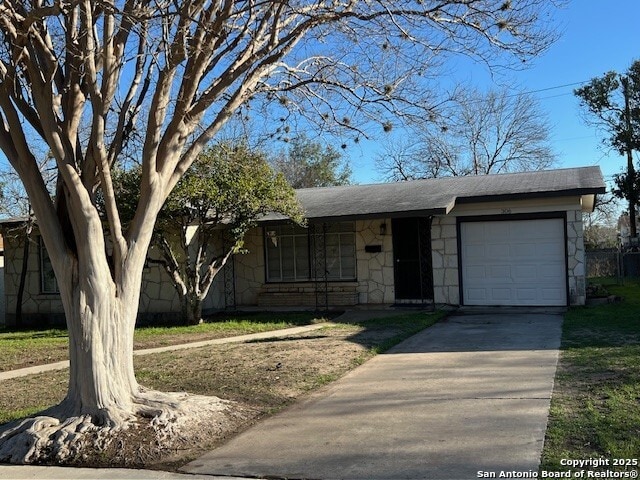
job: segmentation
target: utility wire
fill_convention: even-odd
[[[562,88],[579,85],[589,82],[591,80],[585,80],[583,81],[575,82],[556,86],[548,87],[541,89],[523,92],[515,94],[512,95],[515,96],[523,94],[529,94],[542,92]]]

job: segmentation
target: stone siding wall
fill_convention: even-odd
[[[356,221],[356,253],[358,288],[358,303],[363,304],[387,304],[395,302],[393,248],[391,223],[390,219],[377,219],[373,220]],[[381,252],[369,253],[365,251],[365,246],[376,246],[381,245]],[[386,234],[381,235],[381,224],[385,224]]]
[[[445,216],[435,216],[432,221],[432,258],[434,293],[434,303],[439,304],[447,304],[458,305],[460,302],[459,287],[458,264],[457,230],[455,217]]]
[[[258,296],[265,282],[265,263],[263,235],[263,231],[261,227],[250,230],[245,236],[244,245],[245,253],[236,255],[234,260],[235,282],[235,293],[236,305],[241,306],[254,306],[258,304]]]
[[[567,243],[569,296],[571,305],[584,305],[586,301],[586,281],[585,252],[582,213],[580,209],[567,211]]]
[[[140,295],[139,308],[139,315],[141,320],[147,322],[157,320],[178,320],[181,312],[181,307],[180,298],[166,270],[160,265],[151,261],[147,261],[143,273],[143,281]],[[149,253],[150,259],[157,259],[161,257],[154,247],[151,247]]]
[[[30,239],[25,288],[22,299],[22,307],[23,323],[28,324],[64,325],[64,313],[61,300],[58,294],[41,293],[39,257],[39,236],[35,232]],[[15,325],[16,319],[15,315],[23,260],[25,236],[21,227],[3,229],[5,264],[5,286],[4,290],[5,308],[5,321],[8,326]]]
[[[258,297],[258,306],[263,307],[275,307],[279,306],[294,307],[315,307],[324,305],[325,299],[324,292],[319,296],[314,282],[307,282],[305,283],[271,284],[264,285]],[[329,307],[338,306],[355,306],[358,302],[358,296],[356,291],[357,283],[351,282],[331,282],[327,284],[326,297]]]
[[[22,307],[23,321],[28,324],[64,325],[64,311],[59,293],[42,293],[41,286],[39,239],[39,234],[35,230],[32,235],[27,266],[26,282],[23,296]],[[177,320],[181,311],[179,297],[168,275],[160,265],[148,262],[144,269],[139,308],[140,319],[145,322],[153,320]],[[5,308],[5,321],[7,325],[15,325],[15,315],[24,249],[24,235],[20,234],[21,230],[14,230],[5,229],[4,234],[5,286],[4,290]],[[152,248],[151,255],[155,255]]]
[[[580,197],[569,197],[560,202],[554,199],[461,205],[445,216],[434,216],[432,224],[432,255],[435,304],[456,304],[460,303],[456,217],[461,216],[486,215],[494,216],[523,213],[565,211],[567,216],[567,256],[569,296],[571,305],[583,305],[586,299],[585,284],[585,254]],[[390,218],[355,221],[357,281],[353,282],[328,282],[330,303],[335,305],[372,304],[389,304],[395,302],[394,277],[393,236]],[[235,304],[240,306],[310,305],[312,296],[315,305],[314,285],[310,281],[291,284],[266,284],[265,273],[264,238],[262,228],[254,228],[245,236],[245,253],[233,257]],[[34,234],[27,267],[27,279],[22,308],[24,315],[38,322],[52,324],[64,322],[62,303],[58,294],[42,294],[40,286],[40,275],[38,237]],[[151,262],[145,267],[140,302],[140,312],[154,318],[179,315],[180,301],[169,277],[162,267]],[[15,320],[15,311],[23,248],[23,236],[4,228],[6,324],[11,326]],[[221,270],[204,304],[205,312],[226,308],[224,274]],[[376,247],[367,252],[367,246]]]

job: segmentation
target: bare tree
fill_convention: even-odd
[[[608,138],[603,140],[604,145],[610,146],[626,157],[627,163],[625,170],[614,177],[615,188],[613,190],[614,195],[627,200],[630,223],[630,237],[637,237],[637,208],[640,203],[640,173],[636,171],[634,163],[634,154],[640,152],[640,60],[635,60],[624,75],[612,71],[605,74],[601,77],[594,77],[590,82],[573,92],[580,100],[580,104],[584,111],[586,123],[606,131]]]
[[[617,222],[620,215],[620,206],[617,198],[613,194],[609,193],[604,195],[597,195],[596,200],[595,207],[593,212],[585,212],[582,216],[584,228],[584,241],[587,249],[602,248],[615,248],[619,245]]]
[[[211,404],[142,388],[136,380],[133,367],[133,337],[143,269],[157,216],[171,190],[199,154],[234,114],[265,104],[265,110],[285,115],[306,115],[310,121],[360,130],[368,119],[386,127],[395,114],[420,115],[431,107],[422,100],[430,97],[422,80],[435,72],[431,67],[449,54],[464,54],[489,63],[504,51],[517,62],[546,48],[553,38],[547,28],[550,3],[544,0],[494,2],[489,0],[395,1],[371,0],[264,1],[246,0],[69,0],[4,0],[0,5],[0,147],[24,183],[57,279],[69,331],[70,375],[68,392],[62,403],[34,419],[27,419],[0,432],[0,461],[35,462],[44,455],[61,460],[96,439],[106,443],[116,430],[130,425],[138,416],[152,417],[158,432],[172,432],[178,419],[201,414]],[[142,139],[137,157],[141,163],[140,197],[133,220],[123,229],[111,177],[112,166],[124,152],[135,132]],[[54,196],[48,194],[32,149],[40,141],[47,145],[58,168],[58,185]],[[99,192],[104,200],[106,216],[102,218],[96,200]]]
[[[552,165],[555,158],[549,143],[549,127],[543,114],[532,96],[522,93],[515,94],[507,88],[501,90],[484,93],[477,90],[461,90],[452,95],[452,99],[441,108],[437,118],[420,122],[417,127],[417,140],[410,144],[390,145],[377,159],[377,170],[388,180],[403,180],[449,176],[480,175],[543,169]]]

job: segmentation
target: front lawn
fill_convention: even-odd
[[[541,466],[541,470],[566,471],[570,468],[559,464],[562,459],[585,459],[592,458],[617,459],[640,459],[640,282],[627,280],[624,286],[606,286],[608,291],[623,298],[622,302],[589,307],[572,308],[565,316],[560,361],[556,378]],[[611,464],[605,468],[612,470],[623,470],[636,467],[615,466]]]
[[[136,376],[142,385],[164,391],[180,391],[209,396],[217,396],[234,402],[238,412],[236,423],[227,425],[224,430],[218,433],[205,429],[193,432],[194,438],[184,438],[184,444],[179,450],[165,449],[158,445],[152,431],[141,428],[139,432],[128,431],[115,444],[118,448],[103,452],[88,452],[89,457],[77,459],[77,464],[96,466],[100,465],[175,469],[225,441],[263,416],[274,413],[309,393],[335,380],[376,354],[381,353],[402,340],[434,324],[445,316],[444,312],[429,313],[420,312],[402,314],[355,324],[329,323],[322,329],[285,337],[211,346],[134,357]],[[62,400],[67,390],[68,373],[68,369],[6,380],[0,392],[0,424],[33,414]]]
[[[134,349],[141,349],[192,342],[281,329],[324,321],[325,319],[309,312],[299,313],[238,314],[210,317],[205,323],[193,326],[152,326],[136,328],[134,339]],[[0,372],[26,367],[50,363],[68,359],[68,337],[66,329],[19,330],[0,329]]]

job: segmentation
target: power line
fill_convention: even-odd
[[[574,86],[583,84],[588,82],[591,80],[585,80],[583,81],[575,82],[556,86],[548,87],[541,89],[524,92],[519,93],[513,95],[528,94],[537,93],[552,90]]]
[[[581,85],[589,82],[591,80],[585,80],[581,81],[575,82],[565,84],[542,88],[534,90],[524,91],[517,92],[502,96],[502,98],[510,98],[533,94],[570,87]],[[458,101],[459,104],[463,104],[468,105],[485,101],[485,99],[481,98],[476,98],[472,99],[468,99],[463,102]],[[561,93],[563,94],[554,95],[546,97],[539,98],[536,100],[543,100],[562,96],[571,95],[571,93]],[[504,90],[513,90],[513,87],[508,87]]]

